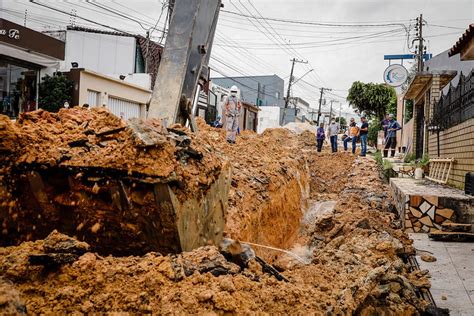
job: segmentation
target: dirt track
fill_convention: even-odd
[[[414,251],[407,236],[394,226],[394,216],[390,211],[390,200],[387,187],[380,181],[374,161],[369,158],[361,160],[346,154],[315,153],[312,134],[295,135],[283,129],[270,130],[261,136],[245,132],[234,147],[223,142],[223,131],[201,126],[201,133],[197,136],[200,148],[210,148],[209,153],[219,159],[229,160],[233,168],[233,173],[226,225],[226,235],[233,238],[280,248],[291,249],[308,262],[304,264],[278,251],[255,249],[260,255],[280,268],[289,282],[277,281],[274,277],[262,272],[262,266],[253,260],[246,269],[226,260],[213,245],[187,253],[165,256],[155,253],[132,257],[104,257],[90,252],[86,246],[59,234],[52,234],[46,241],[24,242],[15,247],[0,248],[0,310],[7,307],[22,311],[50,313],[95,312],[214,313],[235,312],[361,314],[420,314],[428,303],[418,297],[419,290],[430,286],[425,274],[413,270],[405,263],[406,257]],[[335,200],[334,209],[314,217],[303,225],[302,219],[313,201]],[[50,257],[71,262],[45,268],[30,263],[32,254],[46,254]]]

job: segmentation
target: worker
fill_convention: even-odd
[[[391,148],[391,156],[394,157],[395,155],[395,150],[397,142],[396,139],[396,132],[401,129],[401,127],[399,123],[394,119],[394,115],[393,114],[389,114],[389,122],[387,128],[387,134],[386,141],[384,149],[384,157],[387,157],[389,148]]]
[[[236,135],[239,125],[239,119],[241,114],[242,106],[240,99],[237,95],[239,89],[235,85],[230,88],[230,96],[226,97],[224,103],[224,115],[226,119],[226,139],[228,143],[235,143]]]
[[[356,123],[354,118],[350,118],[350,124],[348,130],[348,135],[343,141],[344,149],[347,153],[348,147],[348,142],[351,141],[352,143],[352,154],[355,154],[357,142],[359,135],[359,128]]]
[[[330,123],[328,129],[328,134],[330,139],[331,147],[333,153],[337,152],[337,143],[338,135],[340,131],[340,127],[339,122],[338,124],[334,118],[333,118]]]

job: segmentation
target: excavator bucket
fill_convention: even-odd
[[[20,202],[24,208],[35,214],[32,222],[37,232],[47,232],[55,229],[88,242],[94,250],[102,254],[129,255],[137,255],[152,251],[163,253],[177,253],[210,244],[218,244],[222,238],[227,200],[230,181],[230,165],[225,164],[218,178],[205,192],[182,201],[176,196],[169,184],[110,174],[103,170],[91,170],[87,168],[73,169],[53,169],[28,171],[20,177],[23,193]]]
[[[231,165],[214,153],[206,143],[182,127],[165,128],[156,121],[129,120],[126,124],[105,110],[95,110],[69,109],[53,115],[39,111],[30,113],[14,124],[5,120],[11,131],[8,136],[17,141],[8,144],[21,144],[12,148],[3,148],[5,155],[11,157],[12,165],[0,171],[11,170],[0,178],[0,186],[9,191],[8,195],[12,202],[6,201],[0,204],[0,221],[3,227],[2,245],[43,238],[55,229],[62,233],[73,236],[90,244],[93,250],[101,254],[126,255],[141,255],[151,251],[165,254],[191,250],[200,246],[219,243],[222,239],[231,178]],[[22,146],[32,143],[32,137],[41,133],[42,137],[37,139],[35,146]],[[3,205],[16,205],[8,210],[2,210]]]

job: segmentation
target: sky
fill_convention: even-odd
[[[415,36],[415,19],[422,13],[424,22],[423,31],[427,52],[436,55],[450,48],[474,20],[474,0],[316,0],[311,1],[291,0],[223,0],[224,7],[220,14],[210,64],[215,76],[278,75],[288,82],[292,58],[296,58],[306,63],[295,63],[294,78],[299,81],[292,87],[292,96],[302,98],[309,102],[311,107],[317,107],[320,87],[332,89],[323,95],[328,104],[322,108],[327,111],[330,99],[337,101],[334,107],[342,106],[343,112],[352,113],[345,100],[349,88],[354,81],[381,83],[384,69],[389,65],[382,57],[386,54],[411,54],[416,48],[407,46]],[[69,24],[104,29],[108,29],[96,23],[135,34],[145,35],[147,29],[152,29],[152,39],[165,41],[163,34],[166,14],[161,14],[164,0],[137,0],[133,1],[119,0],[69,1],[35,0],[66,12],[65,14],[44,8],[25,0],[0,0],[0,16],[39,31],[63,29]],[[403,64],[409,69],[412,62],[405,60]]]

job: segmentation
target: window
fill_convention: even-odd
[[[90,107],[100,106],[100,93],[96,91],[91,90],[87,90],[88,94],[88,98],[87,103],[88,103]]]
[[[107,106],[112,113],[119,117],[123,119],[136,118],[140,118],[140,104],[136,102],[131,101],[117,98],[109,96]]]

